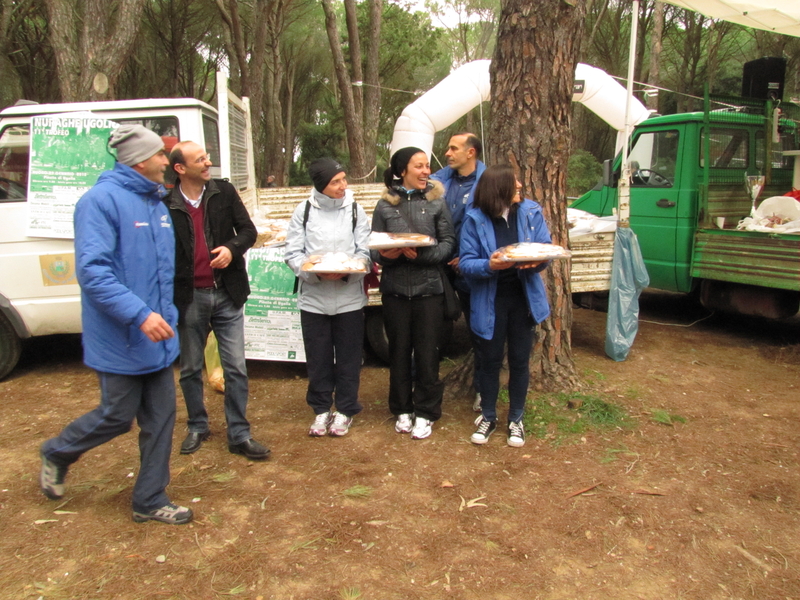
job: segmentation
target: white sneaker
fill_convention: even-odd
[[[476,393],[474,402],[472,408],[474,412],[479,413],[482,411],[481,406],[481,395],[480,393]]]
[[[523,426],[521,421],[517,422],[511,421],[508,426],[508,433],[507,444],[512,447],[523,447],[525,443],[525,435]]]
[[[410,433],[413,427],[412,414],[408,413],[404,413],[399,415],[398,415],[395,427],[396,432],[401,433]]]
[[[334,412],[332,415],[332,420],[329,426],[328,432],[331,436],[340,437],[347,434],[350,426],[354,419],[338,412]]]
[[[416,417],[411,435],[411,439],[424,439],[430,436],[432,432],[432,425],[433,421],[420,417]]]
[[[316,415],[315,419],[309,429],[308,436],[317,437],[325,436],[327,433],[328,427],[332,419],[332,414],[329,411]]]

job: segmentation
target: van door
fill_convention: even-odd
[[[28,226],[27,197],[29,158],[29,137],[30,127],[28,123],[8,123],[0,131],[0,234],[0,271],[4,275],[0,280],[0,296],[7,305],[8,316],[20,337],[58,333],[77,333],[81,331],[79,293],[75,270],[73,240],[28,237],[26,233]]]
[[[680,137],[678,129],[643,131],[635,137],[628,157],[632,175],[630,193],[630,226],[637,235],[652,286],[661,289],[677,291],[676,263],[677,225],[679,206],[679,187],[677,183],[678,155]]]

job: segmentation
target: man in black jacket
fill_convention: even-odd
[[[166,200],[173,222],[176,237],[175,302],[180,314],[178,326],[181,350],[181,370],[180,383],[187,407],[189,432],[180,449],[182,455],[196,452],[209,436],[208,415],[204,406],[202,372],[205,347],[209,331],[213,330],[217,338],[225,382],[225,410],[229,451],[254,460],[266,459],[271,451],[251,437],[246,411],[249,391],[244,351],[244,327],[243,306],[250,292],[244,254],[255,243],[257,232],[234,186],[224,180],[212,180],[210,174],[211,160],[203,148],[194,142],[186,141],[175,144],[169,160],[178,178],[170,195]]]

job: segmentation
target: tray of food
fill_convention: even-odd
[[[533,262],[557,259],[565,259],[571,257],[570,251],[558,245],[526,242],[522,242],[503,247],[498,250],[506,261],[517,262]]]
[[[368,247],[375,250],[399,248],[432,246],[438,244],[435,239],[427,235],[416,233],[400,233],[378,232],[371,232],[369,238],[368,243]]]
[[[360,257],[356,257],[343,252],[329,252],[327,253],[310,255],[307,260],[303,265],[302,270],[315,273],[367,273],[366,260]]]

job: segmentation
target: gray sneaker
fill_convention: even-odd
[[[396,432],[401,433],[410,433],[412,430],[414,424],[412,418],[413,420],[413,415],[409,413],[398,414],[395,426]]]
[[[60,500],[64,495],[65,491],[64,480],[68,471],[68,466],[60,466],[49,460],[44,453],[40,451],[41,463],[42,461],[39,482],[40,488],[44,495],[53,500]]]
[[[482,411],[481,404],[481,395],[480,393],[476,393],[472,408],[474,412],[479,413]]]
[[[354,419],[338,412],[334,412],[332,415],[333,418],[329,427],[329,435],[339,437],[346,435]]]
[[[416,417],[415,419],[413,428],[411,432],[411,439],[418,440],[428,438],[432,432],[432,425],[433,421],[420,417]]]
[[[330,412],[326,411],[315,416],[315,420],[311,425],[309,429],[308,435],[314,437],[321,437],[326,435],[328,427],[332,420],[332,416]]]
[[[191,509],[169,503],[160,508],[144,513],[133,511],[133,522],[141,523],[152,520],[165,523],[178,525],[187,523],[191,521],[193,517],[193,513]]]

